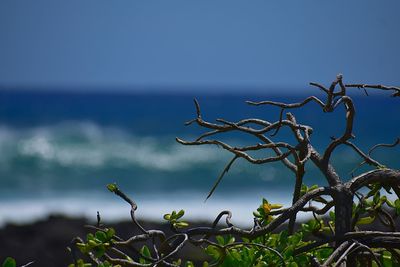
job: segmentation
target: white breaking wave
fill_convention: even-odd
[[[105,166],[128,169],[141,167],[147,170],[155,170],[173,175],[177,171],[187,170],[200,166],[219,170],[232,155],[213,146],[197,146],[186,147],[175,142],[174,137],[138,136],[122,129],[101,126],[88,122],[70,122],[55,125],[18,129],[0,125],[0,171],[7,174],[9,181],[15,178],[13,174],[18,172],[13,170],[7,171],[7,168],[19,169],[20,164],[36,164],[31,168],[44,168],[36,171],[38,173],[45,173],[53,169],[58,176],[58,165],[71,169],[94,168]],[[80,216],[95,219],[96,211],[100,211],[105,221],[115,221],[129,218],[129,207],[122,201],[111,194],[80,193],[69,189],[67,180],[65,189],[61,192],[46,189],[46,177],[41,181],[22,176],[19,188],[9,188],[10,192],[0,200],[0,225],[10,222],[22,223],[34,221],[54,213],[72,216]],[[204,203],[206,192],[194,192],[188,193],[178,192],[168,193],[160,191],[134,197],[139,206],[138,217],[149,220],[161,221],[163,214],[176,210],[184,209],[189,220],[213,220],[221,210],[230,209],[233,213],[233,222],[242,225],[251,225],[253,221],[252,211],[257,209],[263,196],[276,203],[289,204],[291,196],[286,191],[266,196],[260,193],[263,189],[257,188],[258,192],[251,192],[241,188],[238,194],[216,196]],[[274,180],[280,173],[278,168],[272,164],[259,169],[249,169],[244,165],[238,164],[229,173],[238,174],[246,178],[254,175],[266,181]],[[40,194],[25,194],[22,189],[26,185],[30,192],[40,191]]]
[[[176,143],[173,137],[167,140],[163,137],[158,138],[153,136],[147,137],[135,136],[120,129],[101,127],[89,122],[66,123],[50,126],[27,129],[21,131],[0,126],[0,149],[9,152],[0,154],[0,162],[5,163],[13,157],[21,157],[34,158],[47,163],[54,163],[68,167],[77,166],[82,167],[97,167],[108,164],[116,166],[137,166],[165,171],[175,171],[189,168],[195,164],[211,163],[225,159],[215,147],[206,146],[189,148]]]

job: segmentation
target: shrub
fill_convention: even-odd
[[[284,103],[268,101],[246,103],[257,106],[266,105],[274,106],[280,109],[279,119],[274,122],[250,118],[235,122],[219,119],[214,123],[203,120],[199,103],[195,100],[197,117],[186,124],[189,125],[195,123],[207,130],[194,141],[187,141],[177,138],[178,142],[184,145],[216,145],[230,152],[233,156],[217,179],[208,196],[210,197],[221,180],[237,159],[242,158],[254,164],[266,164],[272,162],[281,162],[292,172],[295,179],[292,206],[285,208],[264,198],[254,214],[254,226],[249,230],[238,228],[231,223],[231,211],[221,211],[211,226],[199,227],[191,227],[183,220],[184,210],[164,215],[164,219],[169,223],[174,234],[167,236],[162,230],[145,230],[135,217],[136,203],[122,192],[115,184],[108,185],[108,189],[130,204],[132,223],[142,232],[127,239],[119,238],[113,229],[102,226],[99,218],[97,226],[91,226],[95,233],[89,233],[86,239],[76,238],[72,250],[75,262],[69,266],[92,266],[77,257],[76,248],[98,266],[194,266],[191,262],[183,262],[176,258],[176,254],[188,243],[203,247],[213,260],[209,263],[204,262],[202,266],[346,266],[400,266],[400,232],[396,232],[396,221],[400,213],[400,172],[383,165],[370,154],[377,149],[385,147],[394,147],[400,143],[400,138],[391,144],[377,144],[366,153],[354,143],[353,125],[355,117],[355,108],[353,100],[347,93],[350,89],[376,90],[392,92],[392,96],[400,96],[400,88],[380,85],[354,84],[344,84],[342,76],[338,75],[334,82],[328,87],[315,83],[310,83],[323,92],[324,98],[311,96],[298,103]],[[313,131],[311,126],[298,123],[293,113],[286,113],[286,119],[283,115],[286,110],[300,109],[310,103],[315,103],[326,113],[335,112],[341,105],[345,110],[345,129],[340,137],[331,137],[331,141],[324,151],[320,152],[313,145],[311,139]],[[357,153],[363,161],[360,165],[369,165],[372,170],[358,175],[347,181],[340,177],[331,161],[331,157],[337,148],[343,146],[349,147]],[[229,132],[238,132],[255,137],[260,142],[253,145],[236,147],[213,137]],[[302,182],[306,171],[306,163],[313,164],[320,170],[322,177],[328,185],[324,187],[316,185],[308,187]],[[287,128],[296,140],[295,144],[271,140],[283,128]],[[299,212],[309,212],[313,218],[296,229],[296,217]],[[362,225],[371,225],[379,222],[387,231],[363,230]],[[127,251],[142,241],[151,242],[150,246],[143,246],[130,255]],[[258,157],[256,151],[272,151],[274,156]],[[222,227],[217,226],[224,216],[226,226]],[[353,174],[358,170],[360,166],[355,167]],[[396,197],[387,198],[389,193]]]

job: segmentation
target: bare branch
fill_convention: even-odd
[[[329,90],[325,87],[322,85],[318,83],[312,82],[308,83],[312,86],[314,86],[318,88],[324,92],[328,94],[329,92]]]
[[[106,252],[104,255],[108,261],[114,264],[119,264],[123,266],[136,267],[146,267],[155,266],[153,265],[155,264],[151,263],[144,264],[129,260],[125,259],[113,258],[109,255]]]
[[[346,261],[346,258],[352,254],[358,252],[359,250],[363,250],[370,254],[377,264],[380,267],[382,266],[380,262],[372,250],[367,246],[356,241],[354,241],[354,242],[343,254],[336,262],[334,266],[340,266],[340,264],[344,261]]]
[[[178,138],[176,138],[176,141],[184,145],[201,145],[212,144],[217,145],[231,152],[237,156],[235,157],[238,157],[243,158],[252,163],[257,164],[262,164],[264,163],[280,161],[286,158],[291,154],[293,153],[293,151],[289,151],[282,154],[278,156],[273,157],[259,158],[254,158],[248,154],[225,143],[217,140],[209,140],[195,141],[189,142],[191,141],[185,141]],[[271,144],[271,147],[279,147],[282,145],[279,145]]]
[[[348,240],[349,239],[353,239],[360,240],[364,239],[365,240],[378,237],[391,237],[400,238],[400,232],[391,232],[373,231],[361,231],[357,232],[349,232],[344,235],[344,238]]]
[[[384,165],[382,164],[377,161],[373,159],[368,155],[363,152],[354,144],[348,141],[347,140],[344,144],[349,146],[363,158],[365,162],[366,163],[373,166],[378,167],[380,167]]]
[[[398,138],[393,142],[395,143],[389,144],[377,144],[375,145],[369,150],[368,155],[371,156],[371,153],[376,149],[380,147],[387,147],[391,148],[396,146],[400,144],[400,137]]]
[[[159,230],[148,230],[146,234],[136,235],[124,241],[114,241],[114,244],[119,245],[130,245],[137,242],[143,242],[148,240],[156,236],[160,237],[160,240],[163,241],[165,240],[165,233]]]
[[[335,260],[338,256],[342,255],[349,247],[349,246],[353,245],[348,241],[345,241],[337,248],[336,249],[329,257],[322,266],[323,267],[327,267],[331,265]]]
[[[234,156],[232,159],[226,166],[220,175],[217,179],[215,183],[207,196],[205,201],[207,201],[211,196],[219,184],[225,174],[227,173],[234,162],[238,157],[239,156]]]
[[[282,120],[284,109],[283,107],[280,112],[279,119],[278,127],[276,128],[275,132],[271,134],[271,137],[276,136],[279,131],[282,125]]]
[[[317,207],[313,206],[304,207],[301,211],[306,212],[312,212],[317,214],[320,215],[326,214],[331,208],[333,208],[335,203],[333,201],[329,201],[323,208],[318,209]]]
[[[248,127],[243,127],[238,123],[233,123],[222,119],[220,119],[216,120],[232,127],[232,129],[236,129],[247,133],[254,134],[264,134],[274,129],[276,130],[282,127],[283,126],[289,126],[293,131],[302,130],[306,132],[310,132],[312,131],[311,127],[304,125],[296,124],[289,120],[281,120],[277,122],[271,123],[267,126],[261,129],[255,129]],[[271,134],[272,137],[275,134]]]
[[[171,252],[170,252],[157,261],[155,265],[162,262],[175,254],[185,245],[186,241],[188,241],[188,235],[184,233],[182,234],[177,234],[170,237],[166,240],[163,242],[168,242],[169,240],[174,239],[181,237],[182,237],[182,239]]]
[[[399,185],[400,183],[400,171],[396,170],[386,169],[380,169],[378,170],[374,170],[360,175],[354,178],[345,184],[345,186],[349,188],[352,192],[356,192],[358,190],[362,187],[367,185],[379,182],[380,183],[384,183],[392,185]]]
[[[201,117],[200,108],[198,102],[195,100],[196,109],[198,117],[187,124],[190,124],[194,122],[205,128],[212,129],[212,131],[206,132],[196,139],[196,141],[199,141],[205,137],[217,134],[234,130],[238,130],[247,133],[251,134],[265,143],[273,143],[271,140],[262,134],[266,132],[280,127],[279,122],[275,123],[272,127],[270,122],[257,119],[248,119],[242,120],[236,123],[233,123],[222,120],[217,120],[225,124],[221,125],[204,121]],[[290,126],[292,128],[299,128],[305,131],[307,136],[313,131],[310,127],[302,125],[294,125],[289,121],[282,121],[281,124]],[[296,166],[292,163],[285,157],[282,157],[282,163],[287,167],[294,172],[296,172]],[[250,123],[253,123],[264,127],[263,129],[259,130],[248,127],[243,126]],[[283,154],[278,147],[272,147],[273,151],[275,152],[277,156],[281,156]]]
[[[400,96],[400,89],[399,87],[391,86],[378,85],[360,84],[346,84],[345,86],[349,88],[353,87],[354,88],[361,88],[365,89],[366,88],[373,89],[377,89],[387,91],[393,91],[392,97],[396,97]]]
[[[298,108],[303,106],[312,101],[315,102],[323,108],[324,108],[325,104],[318,98],[314,96],[310,96],[303,101],[302,102],[289,104],[279,102],[269,101],[254,102],[252,101],[246,101],[248,104],[257,106],[262,105],[270,105],[279,107],[285,109],[289,109]]]
[[[353,133],[352,132],[353,128],[353,124],[355,113],[355,109],[352,101],[350,97],[346,96],[343,96],[334,104],[333,109],[334,109],[341,103],[343,103],[345,107],[346,111],[346,125],[345,130],[342,136],[338,138],[335,138],[327,147],[323,156],[323,161],[327,163],[330,159],[331,155],[335,148],[336,148],[341,144],[343,144],[351,138],[353,137]]]

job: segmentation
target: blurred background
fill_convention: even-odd
[[[204,118],[211,121],[222,118],[233,121],[249,117],[256,117],[271,121],[279,120],[279,110],[271,107],[252,107],[245,104],[245,100],[299,101],[311,94],[322,96],[318,90],[307,85],[312,81],[328,85],[342,72],[345,82],[399,85],[400,39],[399,33],[400,17],[400,1],[301,1],[151,1],[57,1],[53,0],[15,1],[0,1],[0,225],[10,222],[28,223],[54,213],[94,219],[98,210],[107,221],[129,220],[129,207],[105,189],[106,184],[115,182],[139,204],[138,216],[143,219],[161,221],[164,213],[183,208],[189,219],[211,220],[223,209],[233,210],[233,223],[252,225],[252,213],[264,197],[275,203],[289,204],[294,177],[279,163],[253,166],[243,160],[235,163],[210,200],[204,201],[215,180],[231,157],[229,153],[213,146],[186,147],[176,143],[175,136],[192,140],[203,131],[194,125],[185,127],[183,123],[195,117],[193,98],[199,99]],[[360,90],[355,89],[350,92],[356,103],[355,143],[366,149],[379,142],[390,143],[400,134],[400,101],[387,95],[370,92],[369,98]],[[345,125],[343,108],[332,114],[325,114],[315,105],[311,104],[303,109],[294,111],[297,121],[314,127],[312,143],[322,151],[333,135],[339,135]],[[351,150],[341,149],[335,153],[334,163],[344,179],[350,178],[349,172],[361,161]],[[377,151],[376,156],[392,168],[399,168],[399,150],[393,149],[384,153]],[[325,184],[319,173],[310,163],[305,182],[309,184]],[[223,140],[237,145],[255,141],[243,135],[224,135]],[[281,131],[273,140],[291,140],[287,132]]]

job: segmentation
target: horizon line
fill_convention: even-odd
[[[277,95],[300,95],[312,93],[319,94],[319,90],[309,85],[296,87],[297,89],[291,86],[245,86],[237,85],[233,86],[229,85],[224,86],[220,85],[190,85],[186,86],[180,85],[176,86],[170,85],[163,85],[159,86],[155,85],[114,86],[110,85],[94,86],[95,85],[87,86],[55,86],[51,85],[41,86],[28,86],[24,85],[14,86],[8,86],[0,85],[0,92],[41,93],[65,94],[67,93],[76,94],[150,94],[161,95],[170,94],[189,95],[193,94],[212,95],[225,95],[229,94],[238,95],[245,95],[249,94],[260,95]]]

